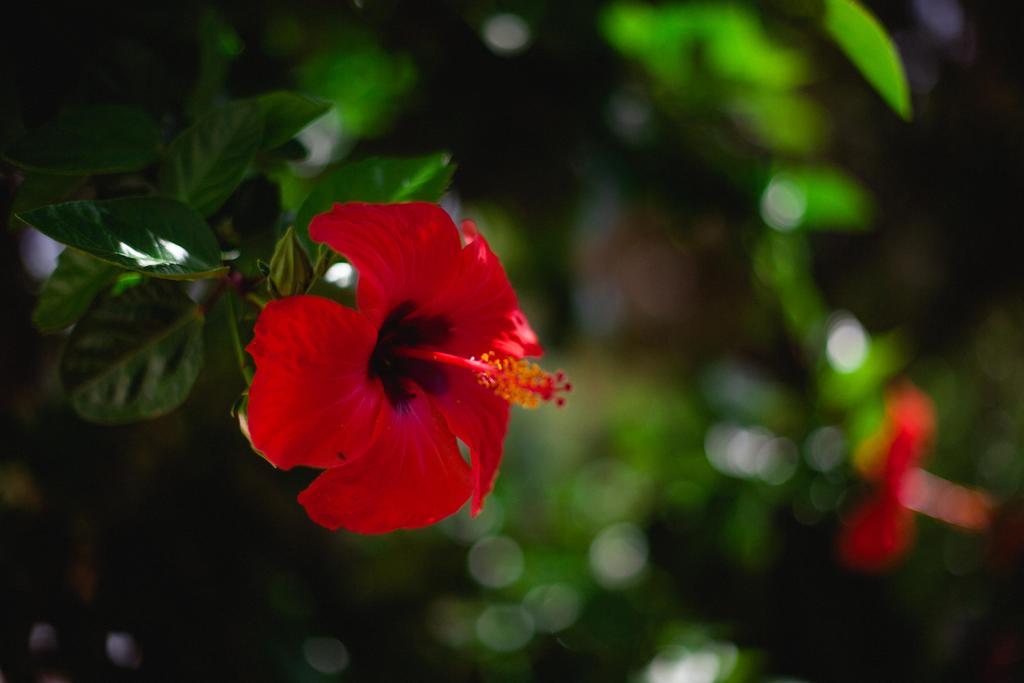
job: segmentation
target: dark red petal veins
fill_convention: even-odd
[[[375,328],[358,312],[326,299],[312,296],[296,296],[269,302],[257,320],[254,338],[247,350],[255,360],[257,370],[249,393],[248,418],[253,444],[276,466],[287,469],[297,465],[329,467],[339,464],[342,452],[349,458],[358,456],[371,439],[384,398],[380,383],[369,379],[369,362],[377,337]]]
[[[478,234],[460,253],[458,273],[436,297],[424,303],[424,313],[444,316],[451,324],[451,336],[440,348],[449,353],[466,356],[479,355],[488,350],[519,358],[526,356],[539,356],[544,352],[520,307],[518,301],[499,259],[491,250],[482,235]]]
[[[444,416],[450,430],[470,448],[473,476],[473,490],[472,511],[475,515],[482,506],[484,498],[492,489],[503,453],[503,441],[506,434],[509,417],[509,404],[478,382],[472,374],[452,368],[446,368],[449,390],[431,397]]]
[[[313,521],[330,529],[344,528],[357,533],[370,534],[384,533],[403,528],[417,528],[434,523],[456,512],[469,497],[471,485],[469,468],[459,453],[455,439],[441,415],[425,397],[419,396],[396,410],[389,407],[381,412],[375,438],[364,455],[321,473],[298,498]]]
[[[357,300],[360,310],[378,325],[399,305],[411,301],[417,304],[434,298],[457,273],[461,246],[457,228],[444,210],[433,204],[417,202],[411,203],[380,205],[358,203],[336,204],[331,211],[315,216],[310,225],[310,236],[315,241],[324,243],[347,258],[358,272]]]

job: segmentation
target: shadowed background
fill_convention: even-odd
[[[474,218],[499,254],[548,353],[545,365],[565,368],[575,385],[566,408],[515,412],[497,488],[476,520],[465,511],[431,529],[374,537],[328,532],[311,523],[294,500],[313,472],[278,472],[250,450],[228,411],[243,387],[217,309],[210,312],[204,372],[186,404],[166,417],[127,427],[89,426],[70,411],[55,374],[63,335],[40,336],[29,323],[33,301],[57,254],[50,242],[16,224],[0,238],[0,681],[227,680],[647,681],[651,683],[1018,680],[1024,666],[1019,507],[1024,429],[1024,274],[1018,204],[1024,184],[1024,59],[1018,45],[1022,11],[1011,3],[924,0],[867,3],[894,37],[906,68],[915,118],[904,123],[820,29],[815,2],[660,3],[361,2],[174,4],[24,8],[4,20],[0,132],[42,124],[68,103],[135,103],[173,131],[195,102],[291,88],[327,99],[336,108],[299,136],[310,154],[279,177],[250,176],[220,215],[268,250],[281,213],[295,210],[315,173],[339,160],[448,150],[459,167],[443,204],[454,216]],[[997,503],[997,525],[970,534],[921,517],[909,556],[882,575],[861,575],[840,565],[834,547],[844,517],[865,488],[851,464],[856,446],[876,428],[886,385],[907,376],[934,399],[939,433],[926,467],[939,476],[987,491]],[[0,205],[7,216],[20,179],[12,167],[1,165]]]

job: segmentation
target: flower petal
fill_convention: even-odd
[[[323,242],[346,257],[358,272],[357,300],[360,310],[378,325],[397,307],[408,302],[419,304],[434,298],[436,292],[445,288],[448,281],[457,271],[460,248],[458,231],[447,213],[437,205],[421,202],[380,205],[360,203],[335,204],[331,211],[315,216],[309,227],[311,239]]]
[[[480,385],[472,374],[456,370],[447,370],[447,391],[431,394],[431,398],[443,414],[451,431],[470,448],[473,477],[473,496],[471,512],[475,515],[480,511],[485,497],[492,489],[503,453],[503,443],[507,430],[510,409],[508,403],[494,394],[492,390]]]
[[[907,551],[912,541],[914,528],[914,513],[900,505],[894,497],[881,492],[864,502],[851,516],[839,539],[840,556],[844,564],[853,569],[866,572],[884,571],[894,565]]]
[[[481,234],[475,234],[472,240],[459,255],[458,272],[438,294],[422,307],[424,315],[442,315],[451,325],[451,337],[442,345],[442,350],[458,355],[468,356],[479,355],[490,350],[506,355],[518,357],[542,355],[543,349],[523,313],[503,267]]]
[[[421,395],[397,409],[388,408],[381,412],[376,437],[365,455],[323,472],[298,497],[313,521],[332,530],[342,527],[354,532],[366,534],[386,533],[401,528],[416,528],[432,524],[457,511],[468,498],[471,489],[469,469],[459,453],[455,439],[442,417],[429,401]]]
[[[312,296],[296,296],[269,302],[257,320],[254,338],[247,349],[255,360],[257,369],[249,392],[248,417],[252,443],[276,466],[287,469],[297,465],[330,467],[340,463],[342,453],[349,458],[359,455],[372,438],[378,415],[385,400],[379,381],[369,379],[369,361],[377,336],[375,328],[360,313],[324,298]]]

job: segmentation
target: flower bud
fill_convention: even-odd
[[[291,296],[305,293],[313,282],[314,276],[313,267],[302,246],[295,235],[293,227],[290,226],[278,242],[275,248],[269,267],[269,286],[271,294],[276,298]]]

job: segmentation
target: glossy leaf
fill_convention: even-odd
[[[60,255],[56,268],[44,284],[31,318],[36,327],[45,333],[65,328],[78,321],[86,312],[96,296],[110,285],[122,270],[115,266],[73,249],[65,249]]]
[[[54,120],[28,133],[10,145],[3,154],[8,161],[26,170],[63,174],[84,174],[126,172],[142,169],[157,160],[160,132],[155,122],[142,110],[131,107],[108,105],[72,108],[65,111]]]
[[[300,207],[294,222],[296,235],[311,254],[316,254],[318,246],[309,239],[308,224],[315,215],[330,210],[334,203],[353,201],[380,203],[415,201],[438,201],[447,188],[455,169],[449,162],[449,156],[443,152],[412,158],[374,158],[342,165],[321,179]]]
[[[163,192],[193,207],[206,216],[219,209],[241,182],[261,143],[263,132],[263,111],[258,103],[250,101],[233,103],[205,115],[191,127],[182,132],[170,145],[160,171],[160,185]]]
[[[912,114],[909,91],[904,69],[894,43],[884,28],[873,15],[856,0],[825,0],[824,26],[827,32],[867,80],[897,114],[905,120],[911,120]]]
[[[23,227],[25,223],[17,218],[17,214],[23,213],[36,208],[64,200],[86,181],[86,176],[67,175],[30,172],[25,175],[15,194],[11,209],[10,228]]]
[[[51,238],[118,266],[158,277],[174,279],[197,279],[214,276],[224,270],[220,263],[220,250],[214,235],[201,216],[192,209],[177,201],[159,197],[136,197],[102,201],[79,201],[47,206],[20,214],[20,218]]]
[[[70,336],[61,363],[60,372],[61,380],[77,413],[85,419],[102,423],[122,423],[152,418],[170,411],[184,401],[196,379],[202,363],[202,317],[196,304],[183,293],[178,285],[158,280],[148,280],[118,295],[102,299],[77,325]]]
[[[261,151],[267,151],[282,146],[309,124],[331,109],[330,103],[300,94],[282,91],[269,93],[254,99],[263,109],[265,124]]]

